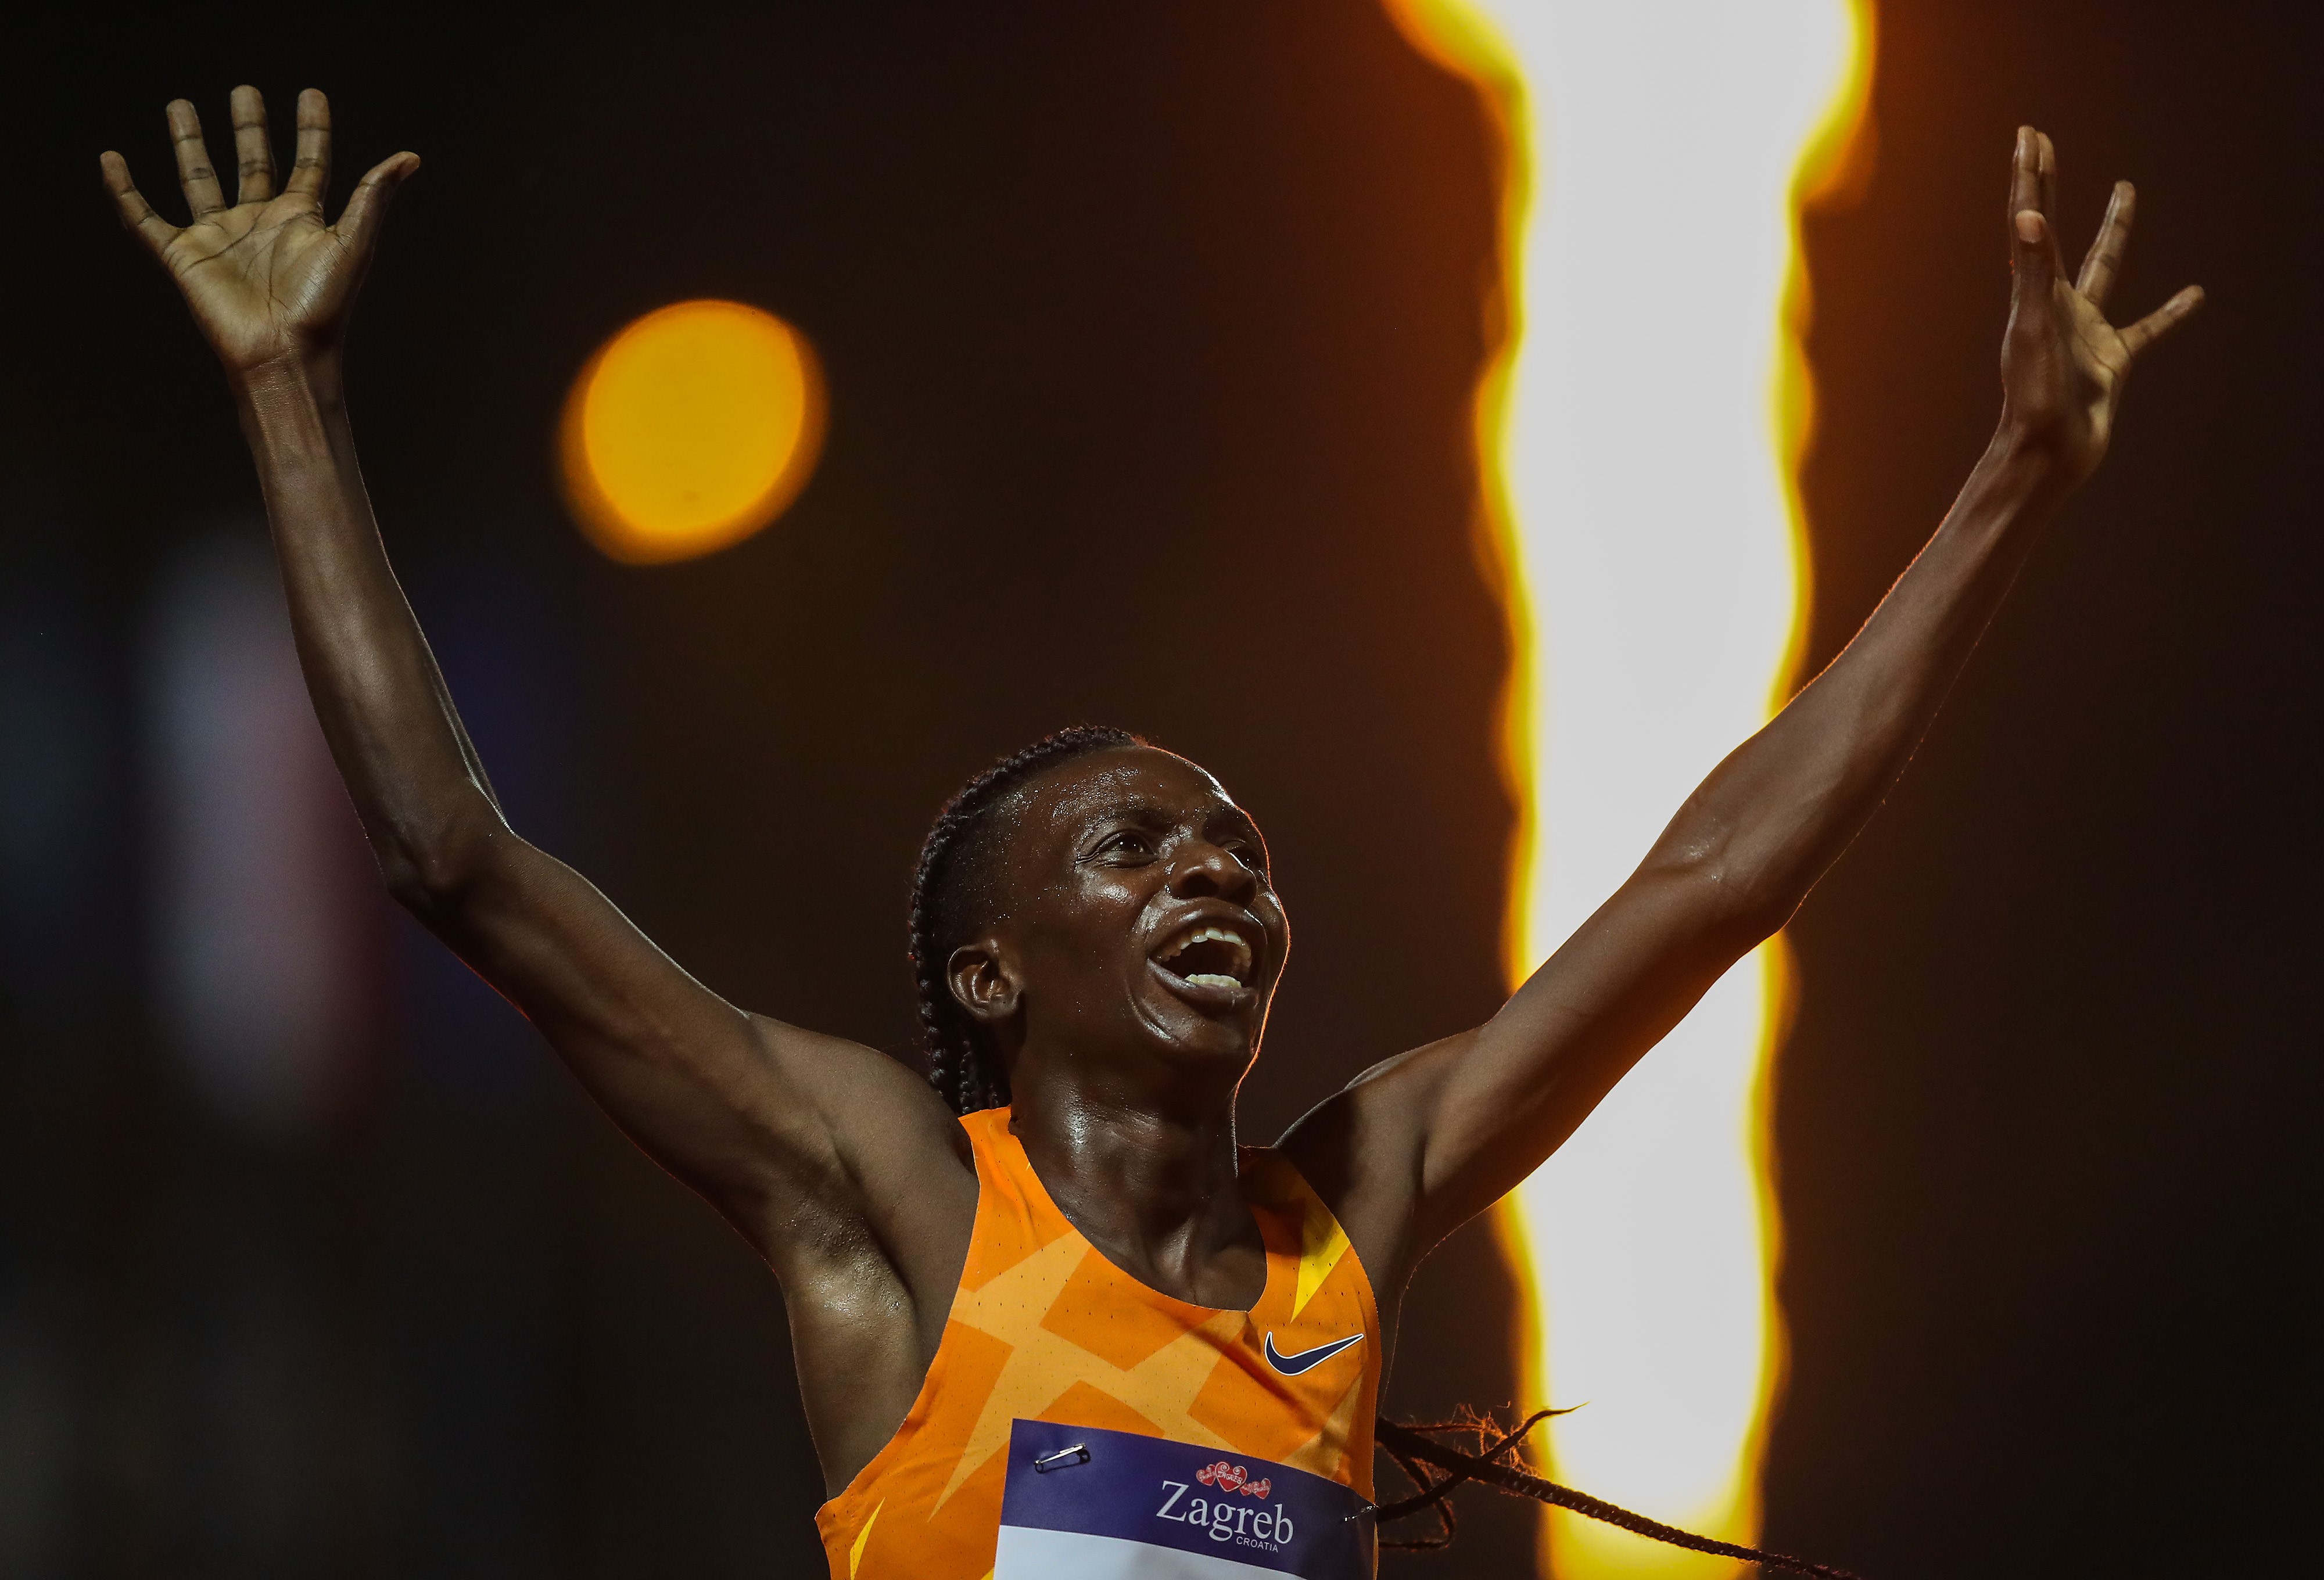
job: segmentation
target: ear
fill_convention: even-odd
[[[956,948],[947,961],[946,980],[954,999],[973,1020],[991,1029],[1010,1019],[1018,1011],[1022,985],[997,940],[987,937]]]

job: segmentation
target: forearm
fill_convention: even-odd
[[[427,643],[388,563],[360,474],[335,360],[318,358],[270,363],[234,381],[239,413],[257,466],[304,675],[327,739],[390,884],[403,894],[440,881],[443,866],[500,827],[488,781],[458,720]]]
[[[1994,439],[1940,528],[1844,651],[1766,726],[1718,767],[1667,831],[1648,865],[1675,864],[1711,877],[1747,930],[1763,933],[1779,927],[1821,875],[1855,837],[1904,768],[2043,530],[2071,488],[2052,460],[2004,431]]]
[[[2055,472],[2025,450],[1997,438],[1938,530],[1843,653],[1766,727],[1729,756],[1689,799],[1632,879],[1572,935],[1487,1025],[1378,1072],[1373,1090],[1351,1089],[1351,1099],[1384,1133],[1410,1132],[1425,1150],[1424,1240],[1453,1226],[1525,1177],[1580,1124],[1640,1055],[1660,1040],[1742,954],[1782,925],[1815,880],[1860,829],[1906,762],[2063,494]]]
[[[2103,314],[2130,222],[2133,194],[2121,183],[2079,279],[2067,282],[2048,221],[2055,155],[2046,138],[2023,128],[2013,161],[2010,198],[2013,302],[2002,348],[2003,426],[1938,530],[1843,653],[1755,737],[1733,752],[1690,797],[1636,874],[1582,924],[1485,1026],[1382,1067],[1342,1096],[1366,1122],[1365,1144],[1392,1158],[1417,1158],[1418,1204],[1405,1210],[1421,1246],[1534,1171],[1635,1063],[1755,944],[1782,926],[1812,884],[1859,831],[1904,767],[2050,519],[2107,453],[2125,378],[2140,352],[2200,306],[2202,292],[2189,287],[2155,312],[2118,331]]]

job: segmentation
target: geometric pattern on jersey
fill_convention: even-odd
[[[964,1116],[980,1192],[970,1248],[943,1337],[920,1392],[893,1438],[816,1518],[835,1580],[983,1580],[993,1569],[1011,1423],[1021,1419],[1157,1437],[1287,1465],[1372,1495],[1372,1432],[1381,1356],[1377,1308],[1368,1278],[1340,1226],[1289,1162],[1270,1148],[1240,1149],[1241,1188],[1267,1248],[1267,1283],[1250,1311],[1198,1307],[1156,1291],[1116,1268],[1067,1222],[1037,1177],[1003,1107]],[[1268,1361],[1266,1345],[1292,1360],[1357,1335],[1362,1339],[1288,1377]]]

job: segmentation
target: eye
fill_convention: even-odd
[[[1136,831],[1125,830],[1115,832],[1103,839],[1092,853],[1094,857],[1152,854],[1153,847],[1147,836]]]
[[[1238,841],[1229,841],[1224,847],[1239,862],[1250,871],[1262,877],[1266,876],[1267,865],[1264,852],[1255,846]]]

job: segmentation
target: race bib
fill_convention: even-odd
[[[1251,1580],[1258,1575],[1298,1575],[1312,1580],[1374,1580],[1376,1559],[1370,1505],[1348,1486],[1290,1466],[1157,1438],[1019,1419],[1013,1422],[993,1580]]]

